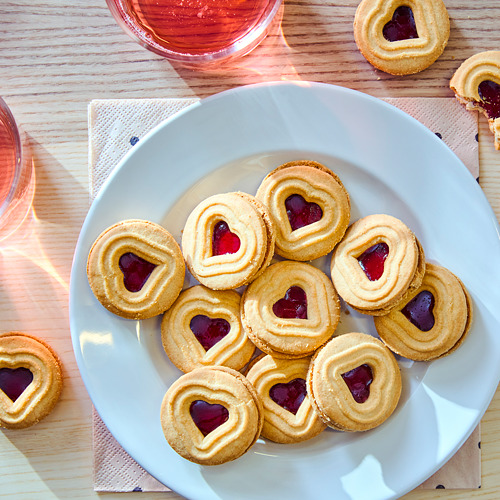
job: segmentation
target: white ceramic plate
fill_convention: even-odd
[[[475,180],[451,151],[433,133],[396,108],[358,92],[327,85],[304,83],[276,83],[238,88],[201,101],[156,128],[125,157],[102,190],[90,210],[77,245],[71,279],[70,304],[71,332],[79,368],[93,403],[109,429],[129,454],[156,478],[189,499],[212,500],[280,499],[295,500],[326,498],[366,500],[396,498],[412,489],[438,469],[462,444],[479,421],[495,391],[500,377],[500,266],[500,241],[495,217]],[[303,158],[320,161],[334,170],[345,184],[352,198],[352,219],[372,213],[389,213],[403,220],[415,231],[425,250],[427,258],[448,267],[462,279],[474,299],[474,326],[463,346],[450,356],[430,363],[413,363],[400,359],[405,386],[401,402],[392,417],[381,426],[369,432],[353,434],[327,430],[315,439],[296,445],[280,445],[261,440],[242,458],[218,467],[200,467],[181,458],[166,444],[158,417],[164,392],[181,373],[170,363],[161,346],[159,318],[138,322],[121,319],[105,310],[93,296],[86,278],[86,258],[92,242],[105,227],[127,218],[145,218],[165,225],[180,242],[180,232],[189,212],[200,200],[214,193],[241,190],[253,193],[266,173],[283,162]],[[340,331],[359,330],[375,334],[372,319],[353,314],[343,317]],[[315,263],[326,270],[326,258]]]

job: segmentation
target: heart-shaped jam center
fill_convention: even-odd
[[[195,315],[190,322],[190,328],[197,339],[204,348],[207,351],[226,336],[230,330],[230,326],[229,322],[221,318],[210,318],[204,315]]]
[[[384,271],[384,264],[389,252],[389,246],[385,243],[378,243],[365,250],[357,259],[361,267],[370,281],[376,281],[381,277]]]
[[[285,199],[285,206],[287,214],[292,230],[292,231],[311,224],[320,220],[324,213],[318,204],[311,202],[307,202],[300,194],[294,194]]]
[[[214,228],[212,238],[212,254],[213,256],[236,253],[240,247],[240,240],[238,236],[230,231],[228,224],[224,221],[219,221]]]
[[[307,299],[306,294],[303,289],[297,286],[292,286],[287,291],[284,297],[276,302],[273,306],[273,312],[277,317],[286,318],[307,319]]]
[[[410,301],[406,305],[401,311],[408,320],[420,330],[425,332],[431,330],[435,322],[433,312],[435,301],[434,295],[430,291],[424,290],[419,293]]]
[[[305,398],[307,393],[306,388],[306,381],[301,378],[297,378],[287,383],[279,383],[272,386],[269,392],[269,395],[272,400],[280,406],[292,413],[296,414],[300,406]]]
[[[410,39],[418,38],[418,35],[412,9],[407,6],[400,6],[395,11],[391,20],[383,27],[383,35],[385,39],[391,42]]]
[[[14,403],[17,399],[31,383],[33,379],[33,373],[28,369],[23,367],[12,369],[4,367],[5,368],[0,368],[0,388]]]
[[[481,107],[485,110],[487,114],[489,119],[495,119],[500,117],[500,85],[490,80],[486,80],[481,82],[478,88],[479,95],[481,99]]]
[[[119,267],[124,276],[124,287],[131,292],[137,292],[141,290],[156,266],[157,265],[151,263],[135,254],[131,252],[127,252],[120,257],[119,262]]]
[[[197,426],[204,436],[206,436],[229,419],[229,412],[223,405],[217,404],[211,404],[202,400],[196,400],[191,403],[190,408],[190,414],[196,426]]]
[[[354,399],[358,403],[364,403],[368,398],[370,394],[370,387],[369,387],[373,380],[372,370],[368,364],[364,364],[342,374],[343,379],[347,385]]]

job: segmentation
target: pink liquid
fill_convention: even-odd
[[[191,54],[200,54],[221,51],[231,46],[257,26],[270,10],[269,6],[275,2],[268,0],[115,0],[116,8],[129,26],[139,37],[143,38],[139,32],[143,32],[159,45],[172,51]]]
[[[18,160],[18,147],[15,135],[12,131],[9,122],[9,117],[3,114],[2,110],[0,108],[0,206],[4,203],[11,189],[15,173],[16,163]]]

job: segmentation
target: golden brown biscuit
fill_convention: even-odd
[[[491,132],[495,135],[495,149],[500,150],[500,50],[493,50],[475,54],[462,63],[453,76],[450,82],[450,88],[454,91],[456,98],[470,110],[477,110],[482,111],[487,118]]]
[[[294,360],[277,359],[267,355],[262,358],[254,364],[247,374],[247,378],[255,387],[263,403],[264,411],[264,423],[262,431],[262,436],[278,443],[292,443],[301,442],[312,438],[319,434],[326,426],[319,418],[313,409],[307,395],[306,380],[310,358],[305,358]]]
[[[63,383],[60,363],[57,356],[50,346],[38,338],[19,332],[0,333],[0,427],[12,429],[24,428],[34,425],[51,412],[59,399]]]
[[[238,370],[242,369],[250,360],[255,350],[255,346],[248,338],[241,324],[240,315],[240,306],[241,296],[236,292],[231,290],[217,291],[198,285],[183,291],[173,305],[164,315],[161,326],[162,340],[165,351],[172,362],[183,372],[188,372],[196,368],[205,366],[222,365]]]
[[[214,195],[201,202],[190,214],[185,225],[182,238],[182,251],[189,270],[198,281],[209,288],[219,290],[233,289],[251,282],[269,265],[274,253],[276,231],[266,207],[255,198],[245,193],[236,192]]]
[[[354,34],[357,45],[364,57],[375,67],[385,72],[395,75],[405,75],[420,72],[432,64],[443,52],[447,44],[450,31],[450,23],[446,8],[442,0],[362,0],[357,9],[354,22]]]
[[[426,361],[449,354],[463,341],[470,327],[472,315],[472,305],[469,297],[463,285],[455,275],[445,268],[431,263],[427,263],[424,278],[420,287],[411,294],[387,315],[374,318],[375,325],[380,337],[391,350],[409,359]]]
[[[323,272],[309,264],[291,261],[283,261],[272,265],[256,280],[247,288],[243,295],[241,309],[241,319],[248,336],[262,351],[275,357],[292,359],[309,356],[333,335],[338,324],[340,313],[340,303],[336,292],[331,282]]]
[[[166,393],[161,406],[161,425],[167,441],[176,452],[190,461],[204,465],[218,465],[235,459],[246,453],[259,437],[263,423],[263,408],[259,396],[250,382],[238,372],[226,367],[203,367],[185,374],[173,383]]]
[[[307,390],[313,406],[322,420],[332,428],[345,431],[366,431],[383,423],[394,411],[400,398],[402,383],[399,367],[392,353],[381,341],[363,333],[347,333],[334,338],[330,341],[315,354],[310,365],[307,380]]]
[[[142,220],[126,220],[113,225],[101,233],[94,243],[89,254],[87,266],[88,280],[94,294],[104,307],[115,314],[128,319],[143,319],[152,317],[162,313],[169,308],[179,295],[183,285],[185,274],[185,267],[179,245],[168,231],[157,224]]]
[[[312,260],[329,253],[340,240],[348,227],[350,215],[350,202],[348,193],[337,175],[320,163],[305,160],[291,162],[281,165],[265,177],[258,189],[256,196],[268,208],[277,228],[276,243],[276,253],[288,259],[302,261]]]
[[[350,226],[344,238],[336,248],[332,256],[331,267],[332,280],[340,296],[353,308],[366,314],[377,315],[385,314],[402,300],[406,293],[419,287],[425,271],[425,255],[413,232],[400,219],[384,214],[375,214],[360,219]]]

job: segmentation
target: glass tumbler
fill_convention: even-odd
[[[278,13],[283,0],[106,0],[111,13],[124,31],[142,46],[173,61],[186,65],[199,67],[215,65],[247,54],[261,42],[279,19]]]
[[[21,139],[21,135],[11,112],[4,100],[0,97],[0,241],[10,235],[24,220],[31,206],[33,191],[32,187],[33,173],[33,163],[28,151],[22,149],[27,147]]]

